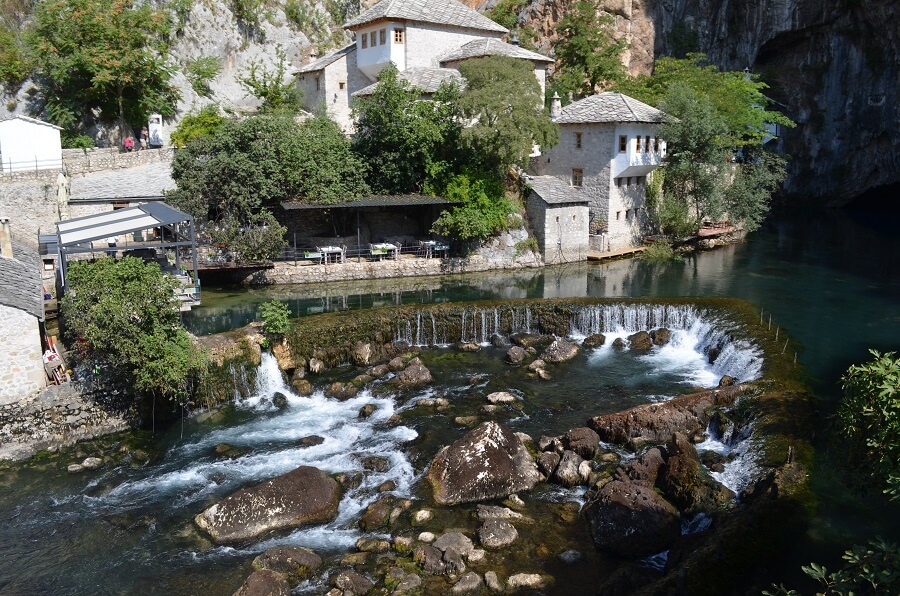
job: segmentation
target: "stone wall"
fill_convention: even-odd
[[[49,386],[43,391],[14,404],[0,405],[0,459],[11,460],[27,459],[42,450],[55,451],[61,447],[73,444],[78,441],[91,439],[108,434],[127,430],[130,426],[122,416],[110,413],[101,406],[83,398],[73,386],[68,384]]]
[[[51,175],[36,177],[29,179],[6,177],[0,178],[0,216],[9,217],[12,233],[36,247],[38,230],[45,233],[55,232],[54,223],[60,219],[60,212],[57,199],[57,171]]]
[[[535,234],[543,261],[547,264],[552,264],[581,261],[586,260],[588,248],[588,230],[589,210],[585,204],[548,204],[532,192],[527,200],[527,209],[530,222]]]
[[[170,163],[174,156],[175,149],[170,147],[158,149],[150,149],[126,153],[122,153],[116,148],[70,149],[63,150],[63,161],[66,172],[70,175],[113,169],[127,168],[159,162]]]
[[[0,361],[4,362],[0,370],[0,404],[12,403],[33,393],[44,387],[46,377],[43,366],[39,327],[37,318],[27,312],[0,304]]]
[[[272,269],[233,274],[231,281],[247,285],[306,284],[339,281],[442,275],[446,274],[476,272],[504,269],[516,269],[538,267],[543,264],[539,256],[527,250],[512,259],[506,257],[495,258],[496,251],[488,246],[480,253],[463,258],[433,258],[429,259],[407,256],[397,260],[371,261],[348,261],[343,263],[317,264],[304,263],[295,266],[292,262],[277,262]],[[498,244],[511,244],[511,237],[504,240],[498,240]],[[515,245],[502,247],[506,251],[515,251]]]

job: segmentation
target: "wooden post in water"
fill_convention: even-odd
[[[776,327],[776,332],[775,339],[777,342],[778,338],[779,332],[780,331],[780,327]]]
[[[770,330],[771,329],[772,315],[770,314],[768,322],[768,329],[766,330]]]
[[[784,347],[782,351],[782,356],[785,353],[788,343],[789,340],[786,340],[785,343]]]

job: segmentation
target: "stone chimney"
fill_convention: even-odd
[[[550,117],[553,121],[560,117],[561,113],[561,99],[556,91],[551,98],[550,113]]]
[[[13,258],[13,251],[12,246],[10,225],[8,217],[0,217],[0,256],[8,258]]]
[[[510,38],[509,39],[509,43],[512,45],[517,46],[521,43],[519,39],[516,31],[513,31]]]

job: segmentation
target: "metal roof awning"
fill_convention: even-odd
[[[58,235],[60,247],[72,246],[106,238],[143,230],[185,222],[193,222],[192,216],[177,210],[160,201],[123,209],[57,222]]]
[[[320,204],[302,203],[294,201],[282,202],[281,206],[286,210],[300,210],[344,208],[387,207],[441,205],[452,204],[447,199],[440,197],[412,194],[407,195],[373,195],[352,201],[328,204]]]

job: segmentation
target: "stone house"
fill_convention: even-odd
[[[465,60],[486,56],[501,55],[531,61],[543,95],[547,69],[553,59],[502,41],[508,30],[469,7],[454,0],[383,0],[346,23],[343,27],[355,34],[355,42],[302,67],[294,73],[303,96],[305,109],[312,112],[323,110],[349,134],[354,129],[351,115],[352,97],[370,94],[382,68],[393,61],[402,78],[423,91],[424,96],[434,93],[443,81],[459,78],[458,67]]]
[[[547,177],[568,186],[572,195],[583,197],[589,211],[590,250],[602,252],[619,250],[641,245],[643,236],[648,234],[649,219],[646,208],[646,192],[648,176],[660,165],[667,146],[658,133],[665,116],[663,112],[627,96],[617,93],[601,93],[576,101],[562,108],[558,97],[554,97],[550,115],[560,127],[560,141],[557,146],[544,150],[541,155],[532,159],[530,168],[532,193],[549,205],[563,194],[556,184],[551,185]],[[548,198],[541,194],[542,189],[555,189]],[[575,204],[573,197],[568,203]]]
[[[552,176],[541,176],[526,179],[531,189],[526,200],[526,210],[531,228],[538,244],[540,254],[545,264],[554,264],[586,260],[589,247],[589,219],[588,196],[579,189],[571,186],[567,182]]]
[[[16,242],[15,251],[8,218],[0,218],[0,363],[0,405],[13,403],[43,388],[47,384],[42,356],[41,325],[43,317],[43,301],[39,259],[36,253],[22,243]]]

